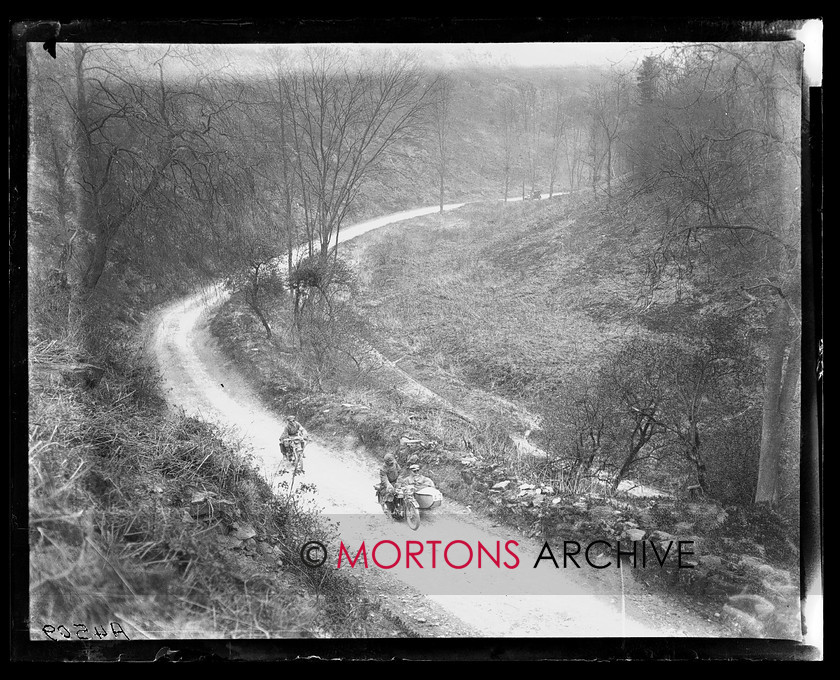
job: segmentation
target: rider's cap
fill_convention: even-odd
[[[286,418],[287,422],[288,421],[296,420],[296,416],[294,415],[288,415]]]
[[[416,464],[414,464],[410,466],[410,469],[414,471],[418,471],[420,468],[420,466]]]

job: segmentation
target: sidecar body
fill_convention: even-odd
[[[414,495],[421,510],[426,510],[438,507],[442,504],[442,493],[437,489],[433,487],[427,487],[416,490]]]

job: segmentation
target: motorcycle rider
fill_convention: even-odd
[[[379,492],[380,502],[389,512],[393,510],[394,488],[400,475],[401,469],[393,454],[389,453],[384,456],[384,463],[380,470],[380,494]]]
[[[297,420],[295,415],[288,415],[285,420],[281,429],[280,436],[280,445],[282,453],[287,459],[291,460],[293,452],[292,445],[284,440],[293,437],[301,437],[304,441],[304,446],[308,441],[309,435],[305,429]]]

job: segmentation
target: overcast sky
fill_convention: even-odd
[[[410,50],[420,58],[420,62],[432,70],[465,67],[562,67],[575,65],[608,67],[614,65],[629,71],[646,55],[663,53],[671,44],[660,42],[603,42],[597,43],[571,42],[499,43],[351,43],[332,43],[352,52],[351,61],[368,61],[381,51]],[[280,47],[295,61],[294,56],[312,45],[302,44],[262,44],[220,45],[215,50],[209,45],[194,44],[193,48],[204,54],[198,61],[213,71],[229,58],[242,73],[253,73],[271,69],[274,61],[270,53]],[[809,50],[810,54],[821,55],[821,40],[818,48]],[[166,46],[146,44],[148,48],[166,50]],[[179,69],[176,62],[170,62],[170,68]],[[222,58],[219,49],[227,53],[227,58]],[[799,34],[797,38],[803,39],[805,35]],[[816,69],[821,72],[821,63]]]
[[[515,66],[528,67],[545,66],[594,65],[609,66],[612,62],[630,66],[645,55],[663,48],[666,43],[473,43],[369,44],[339,43],[344,48],[355,48],[368,53],[386,50],[409,49],[417,52],[423,62],[432,67],[483,66]],[[274,46],[260,45],[240,45],[234,51],[246,58],[259,59],[266,49]],[[303,49],[305,45],[287,45],[286,48],[293,52]]]
[[[539,67],[550,66],[559,67],[575,65],[608,67],[614,64],[628,70],[647,55],[661,53],[675,43],[653,42],[604,42],[596,43],[574,42],[532,43],[335,43],[362,55],[370,55],[387,50],[409,49],[417,53],[422,63],[431,68],[453,68],[469,66],[502,67]],[[249,62],[256,69],[267,62],[266,53],[277,45],[233,45],[229,47],[239,65],[247,69]],[[302,51],[307,45],[294,44],[282,46],[292,54]],[[819,46],[811,45],[810,54],[821,54],[821,41]],[[805,41],[802,34],[795,35],[799,39]]]
[[[421,51],[427,51],[433,55],[437,49],[440,54],[453,61],[465,59],[474,63],[499,64],[530,67],[538,66],[597,65],[605,66],[617,62],[633,62],[654,50],[659,51],[664,47],[665,43],[616,43],[512,43],[420,46]]]

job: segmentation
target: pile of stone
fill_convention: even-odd
[[[760,546],[735,543],[726,539],[712,539],[724,528],[729,517],[727,510],[714,502],[697,502],[679,506],[673,499],[655,499],[633,505],[606,498],[587,499],[556,495],[552,487],[505,479],[494,482],[489,489],[492,503],[524,517],[538,518],[547,531],[546,540],[564,540],[584,542],[595,540],[619,541],[623,551],[634,542],[644,541],[655,545],[660,556],[665,555],[669,542],[672,546],[661,566],[647,545],[647,567],[636,572],[643,581],[661,579],[719,608],[716,615],[745,637],[799,638],[799,589],[795,575],[768,563]],[[691,542],[686,548],[681,560],[676,547],[678,541]],[[739,547],[754,553],[738,552]]]
[[[282,567],[283,563],[280,552],[268,536],[261,536],[253,525],[241,519],[241,513],[232,501],[222,498],[218,493],[211,491],[200,491],[193,494],[188,508],[184,509],[183,518],[186,523],[194,523],[198,521],[214,524],[214,536],[216,545],[224,549],[239,550],[263,563],[267,567]]]

